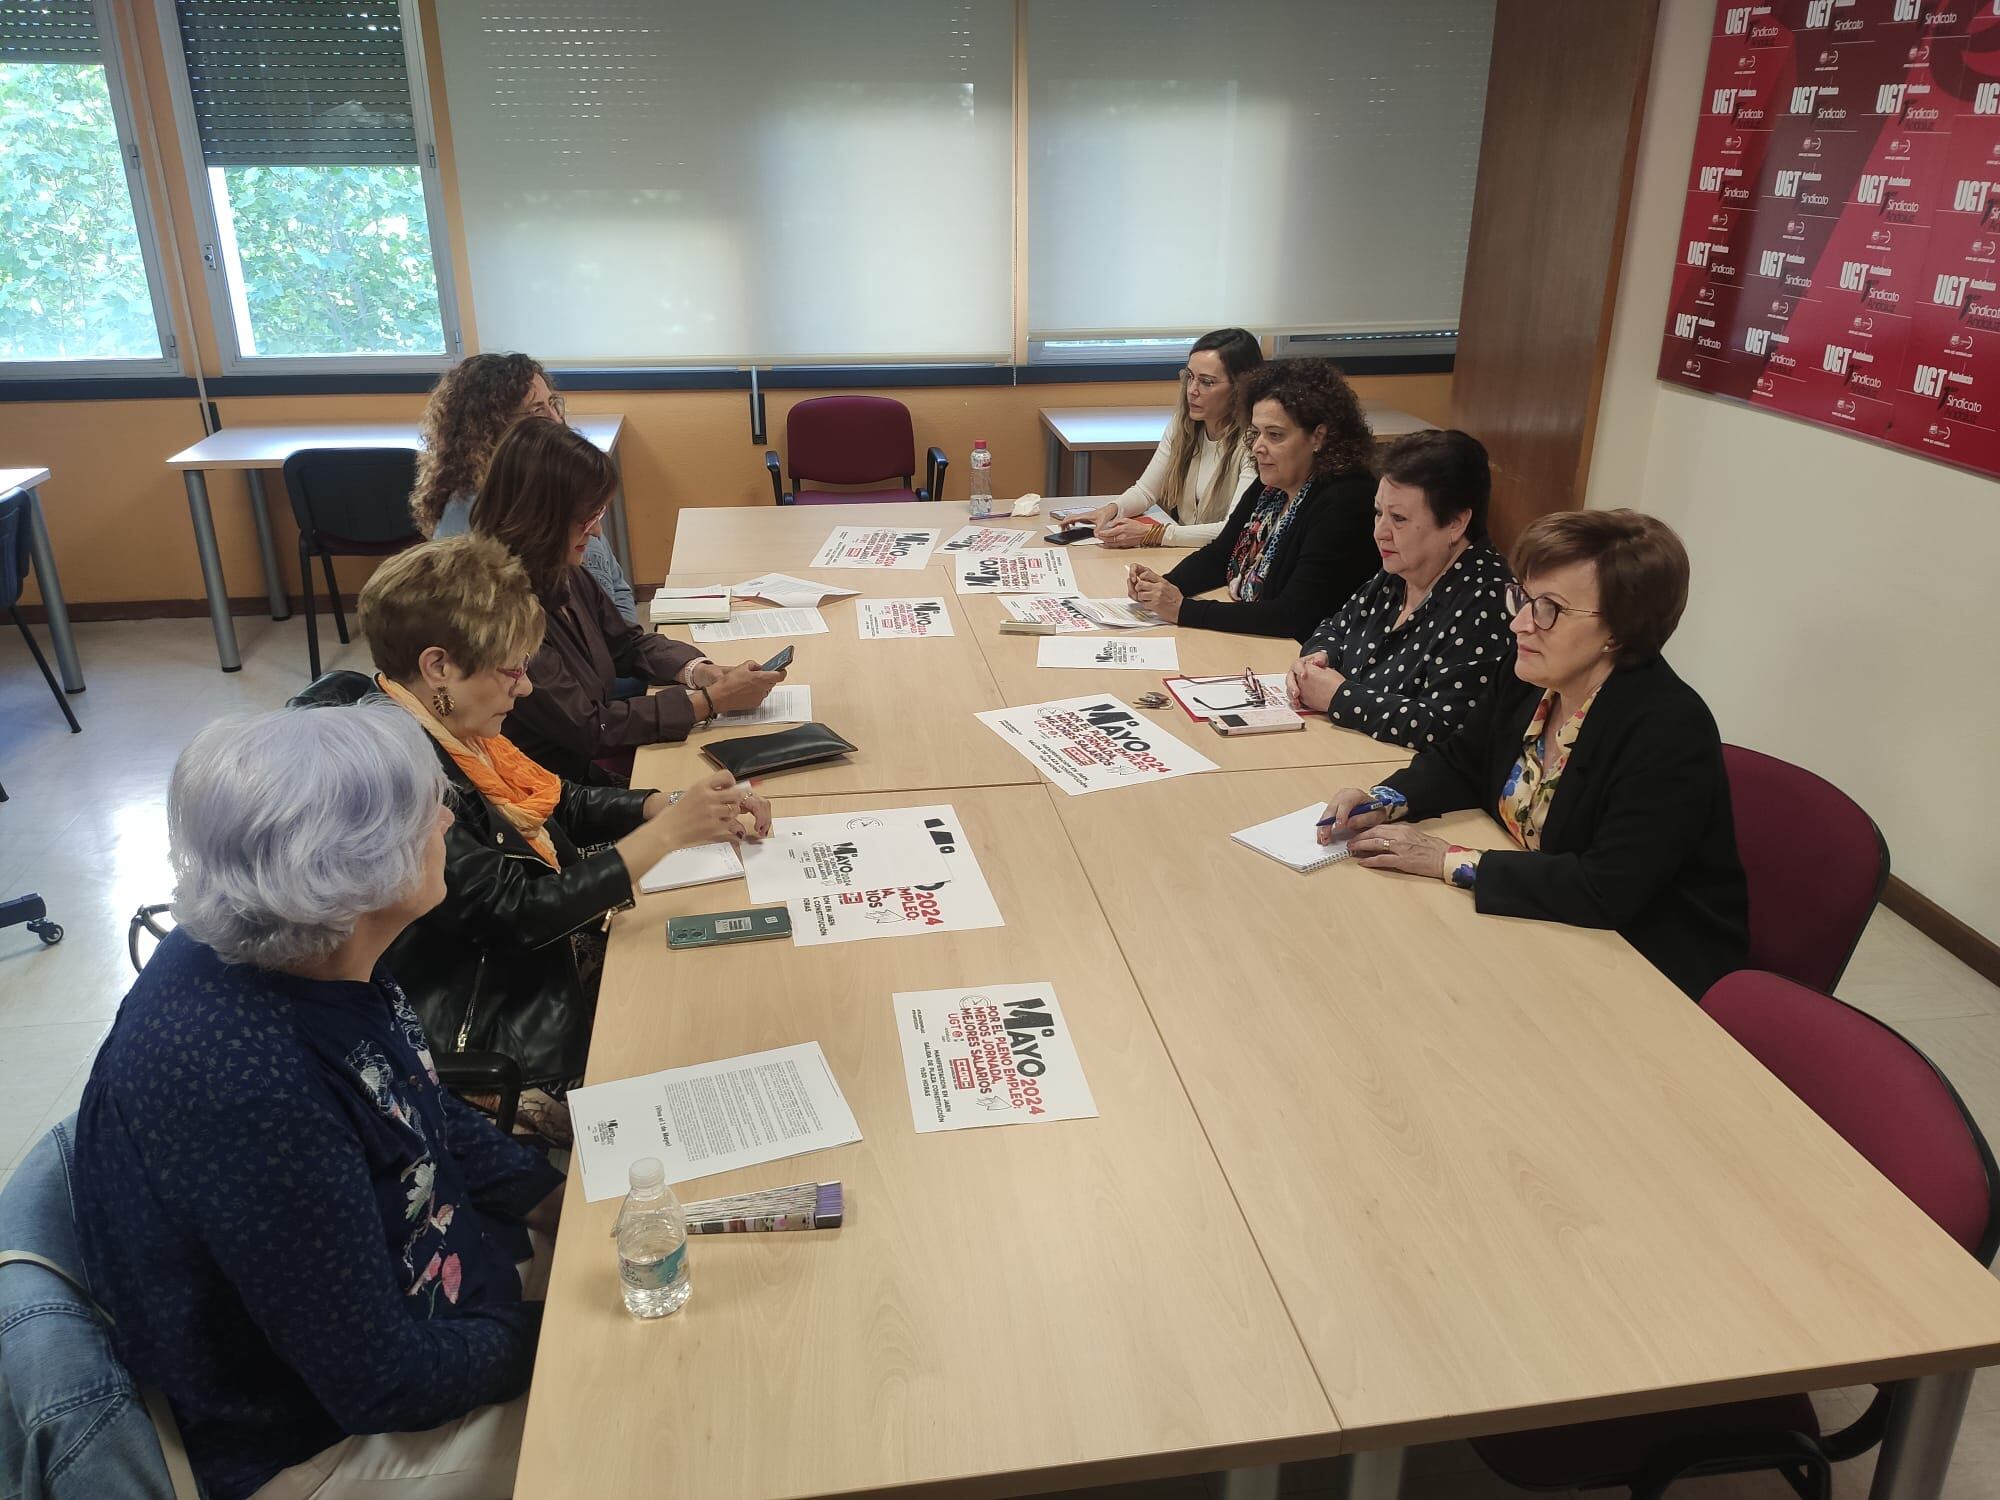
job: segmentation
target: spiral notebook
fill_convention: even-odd
[[[1321,802],[1232,834],[1231,840],[1303,873],[1315,871],[1327,865],[1350,857],[1350,851],[1345,841],[1323,846],[1317,842],[1317,821],[1324,816],[1327,804]]]

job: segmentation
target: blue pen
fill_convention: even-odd
[[[1369,799],[1349,810],[1347,816],[1350,818],[1371,812],[1388,810],[1405,805],[1406,799],[1392,789],[1381,788],[1381,795]],[[1334,825],[1338,820],[1336,815],[1316,821],[1316,829]]]

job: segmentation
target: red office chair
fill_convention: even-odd
[[[1837,787],[1808,771],[1772,756],[1728,744],[1724,749],[1738,848],[1749,886],[1749,967],[1782,974],[1815,990],[1833,992],[1886,885],[1891,857],[1880,831],[1868,814]]]
[[[939,499],[948,461],[942,449],[933,445],[926,455],[926,487],[911,490],[916,451],[910,412],[901,402],[886,398],[848,395],[808,399],[792,407],[785,423],[793,490],[785,491],[780,476],[780,459],[776,450],[766,450],[765,461],[777,505],[928,501]],[[866,490],[807,490],[801,481],[847,486],[876,485]],[[881,487],[883,481],[900,476],[901,488]]]
[[[1899,1034],[1863,1012],[1776,974],[1745,970],[1723,977],[1702,999],[1704,1010],[1976,1258],[1989,1265],[2000,1245],[2000,1167],[1958,1094],[1927,1057]],[[1529,1490],[1627,1486],[1634,1500],[1656,1500],[1681,1478],[1776,1469],[1805,1500],[1824,1500],[1831,1494],[1831,1466],[1873,1448],[1886,1429],[1890,1394],[1880,1390],[1866,1413],[1840,1432],[1822,1435],[1811,1400],[1803,1394],[1477,1439],[1473,1446],[1500,1476]]]

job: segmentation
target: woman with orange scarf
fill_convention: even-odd
[[[436,1051],[490,1050],[516,1059],[526,1082],[553,1096],[582,1074],[609,915],[629,903],[643,874],[674,848],[758,836],[769,830],[769,806],[722,774],[678,794],[580,785],[565,781],[523,753],[501,731],[511,708],[534,690],[525,665],[540,645],[545,617],[524,569],[503,544],[485,536],[468,535],[422,545],[382,563],[361,593],[358,616],[378,673],[329,672],[294,702],[342,704],[379,692],[411,714],[429,735],[454,790],[454,824],[447,836],[445,901],[407,928],[383,960],[413,1002]]]

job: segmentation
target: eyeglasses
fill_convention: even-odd
[[[1198,374],[1188,367],[1182,367],[1178,372],[1178,378],[1184,385],[1191,384],[1205,393],[1216,389],[1224,382],[1217,377],[1204,374]]]
[[[587,534],[593,529],[597,527],[607,513],[609,508],[608,503],[600,507],[581,522],[581,531]]]
[[[563,423],[566,419],[566,400],[561,394],[552,393],[542,400],[525,406],[522,410],[522,415],[536,417]]]
[[[1510,617],[1517,617],[1524,608],[1531,609],[1531,620],[1536,629],[1544,631],[1551,630],[1563,614],[1601,616],[1603,611],[1583,609],[1562,603],[1549,596],[1531,596],[1518,583],[1508,585],[1505,596],[1506,606]]]
[[[501,667],[494,669],[511,683],[517,684],[525,678],[532,658],[524,658],[519,668]]]

